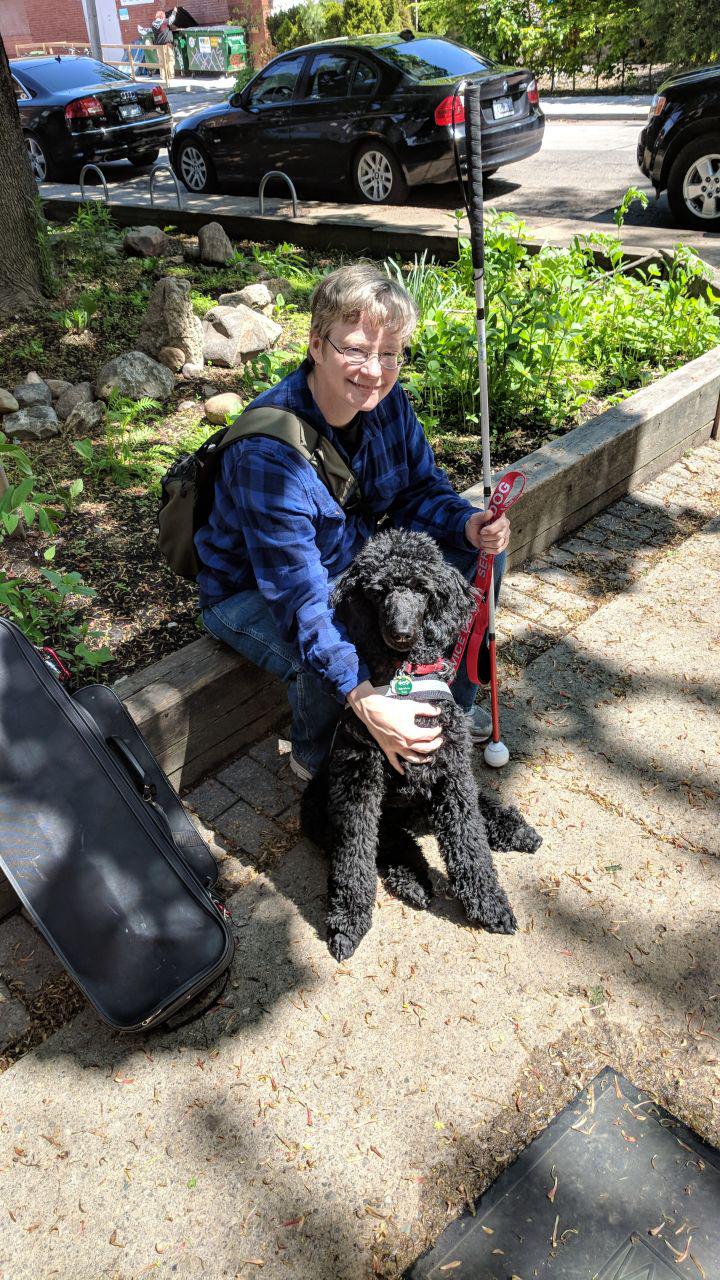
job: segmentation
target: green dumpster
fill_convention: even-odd
[[[199,27],[187,29],[185,33],[187,65],[189,71],[221,74],[228,74],[242,69],[246,64],[247,55],[244,28],[227,25],[215,27]]]

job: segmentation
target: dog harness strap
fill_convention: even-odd
[[[453,697],[449,684],[443,679],[436,678],[431,674],[427,675],[419,674],[415,667],[412,677],[404,675],[395,678],[388,686],[381,687],[376,691],[390,698],[408,698],[423,701],[434,702]],[[438,669],[443,671],[445,664],[441,663]]]
[[[451,656],[450,663],[454,678],[467,647],[467,672],[470,683],[479,684],[478,661],[481,647],[488,625],[489,603],[489,592],[492,581],[494,554],[480,549],[473,588],[477,603],[473,617],[459,637]],[[498,483],[491,498],[488,509],[495,519],[508,510],[522,494],[526,481],[524,474],[518,471],[510,471],[505,474]]]

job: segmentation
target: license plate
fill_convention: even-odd
[[[124,105],[120,106],[119,111],[121,118],[125,120],[129,119],[136,118],[142,115],[142,109],[140,105],[136,103]]]
[[[514,105],[511,97],[503,97],[493,101],[493,113],[495,120],[505,118],[514,114]]]

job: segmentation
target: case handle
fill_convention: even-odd
[[[118,756],[132,777],[143,798],[149,801],[155,798],[156,788],[125,740],[119,737],[111,736],[106,739],[108,745]]]

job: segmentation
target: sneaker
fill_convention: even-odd
[[[304,766],[291,752],[289,764],[291,770],[301,781],[308,782],[312,779],[313,775],[306,766]]]
[[[476,743],[483,743],[488,741],[492,734],[492,718],[490,712],[483,706],[476,703],[466,715],[472,741]]]

